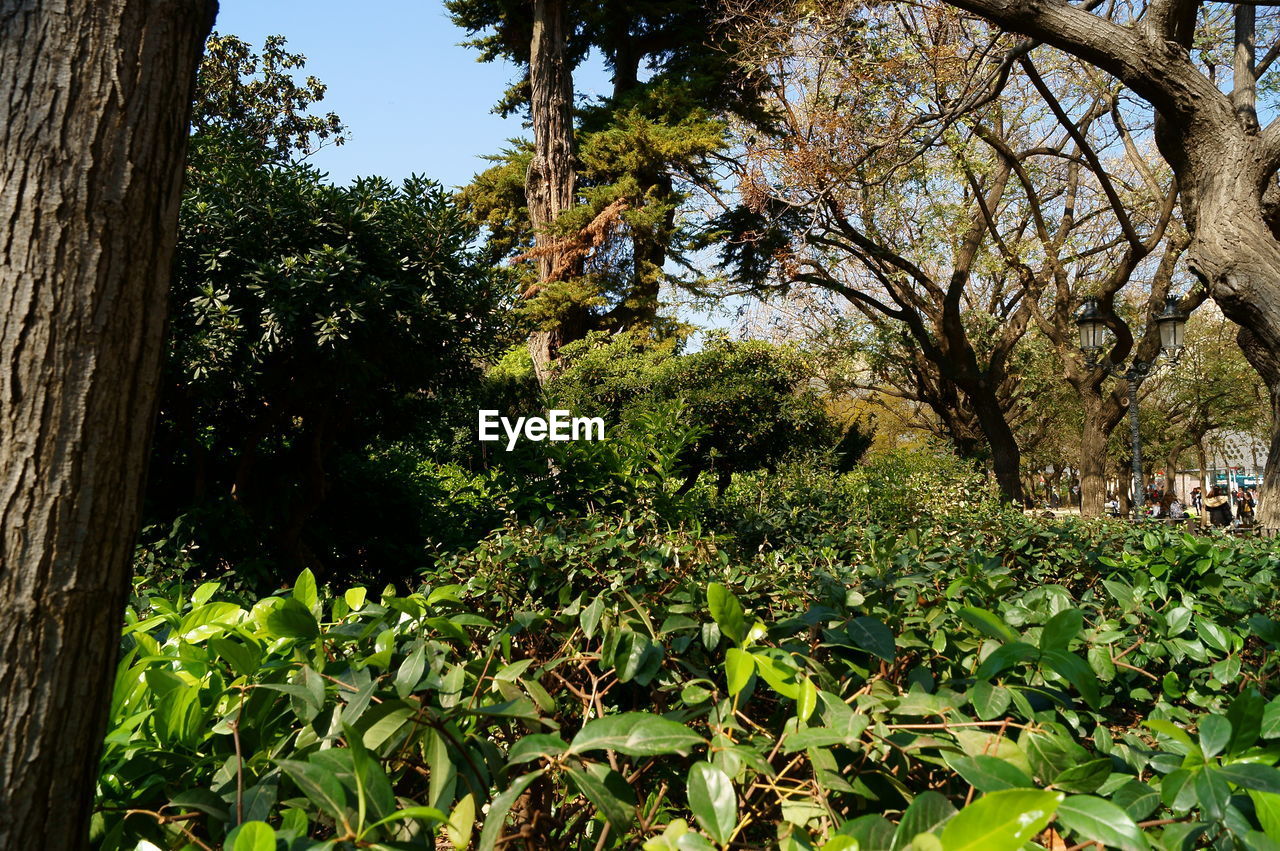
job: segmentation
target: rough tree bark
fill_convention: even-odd
[[[1264,71],[1255,64],[1253,4],[1236,5],[1232,92],[1226,93],[1196,66],[1191,52],[1200,0],[1152,0],[1137,22],[1116,23],[1064,0],[948,0],[951,4],[988,18],[1001,26],[1059,48],[1114,75],[1151,104],[1157,113],[1156,142],[1178,179],[1181,207],[1192,237],[1187,262],[1229,319],[1241,326],[1240,340],[1244,353],[1268,387],[1274,400],[1280,397],[1280,206],[1280,189],[1275,180],[1280,163],[1280,118],[1260,128],[1256,107],[1257,77]],[[1280,526],[1280,410],[1277,406],[1258,516],[1261,526]]]
[[[534,153],[525,178],[525,195],[531,223],[535,235],[539,280],[537,291],[550,282],[564,278],[569,274],[561,252],[554,250],[556,238],[548,229],[561,213],[573,204],[576,175],[574,159],[573,102],[572,70],[566,52],[568,29],[565,0],[534,0],[530,64],[530,110],[534,139]],[[529,348],[539,383],[545,383],[559,347],[570,338],[569,322],[537,331],[530,337]]]
[[[159,377],[166,299],[195,69],[217,5],[211,0],[0,0],[0,294],[0,540],[0,765],[0,848],[76,849],[86,847],[92,795],[110,695]]]
[[[1095,517],[1103,515],[1107,489],[1107,446],[1110,435],[1124,415],[1124,409],[1117,404],[1113,393],[1109,393],[1104,397],[1097,388],[1081,390],[1084,420],[1082,429],[1080,466],[1081,514],[1086,517]]]

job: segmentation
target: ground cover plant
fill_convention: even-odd
[[[1280,635],[1273,544],[1103,522],[1043,521],[992,510],[989,517],[943,516],[917,529],[852,522],[805,543],[744,547],[730,531],[669,523],[650,511],[510,521],[475,547],[444,560],[413,592],[321,585],[306,571],[286,590],[254,601],[224,594],[217,582],[138,586],[129,613],[98,793],[94,840],[100,848],[773,848],[875,849],[1124,848],[1272,848],[1280,836],[1280,706],[1273,683]]]

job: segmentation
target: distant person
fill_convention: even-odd
[[[1230,501],[1227,495],[1223,493],[1222,488],[1218,486],[1213,486],[1209,496],[1203,500],[1210,524],[1215,526],[1228,527],[1232,525],[1232,514]]]
[[[1255,502],[1247,491],[1242,490],[1237,495],[1237,517],[1239,522],[1242,527],[1248,527],[1253,525],[1255,509]]]
[[[1082,504],[1082,494],[1080,486],[1074,483],[1071,487],[1071,498],[1074,505],[1078,508],[1080,508]]]
[[[1105,505],[1105,510],[1108,515],[1113,516],[1119,516],[1119,504],[1118,499],[1115,495],[1111,495]]]
[[[1178,498],[1176,494],[1170,494],[1171,498],[1169,501],[1169,519],[1176,523],[1182,523],[1186,521],[1187,517],[1187,509]]]
[[[1190,502],[1192,507],[1198,510],[1202,509],[1203,505],[1203,499],[1201,489],[1200,487],[1196,487],[1191,491]]]

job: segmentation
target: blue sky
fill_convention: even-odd
[[[329,172],[334,182],[345,183],[357,175],[379,174],[396,180],[418,172],[449,186],[463,185],[486,165],[479,156],[499,151],[506,139],[527,134],[519,117],[503,119],[490,111],[517,72],[513,65],[477,62],[477,50],[459,45],[468,35],[450,22],[441,1],[381,0],[359,3],[326,0],[221,0],[216,29],[223,34],[235,34],[259,48],[267,35],[284,34],[291,50],[307,56],[306,70],[329,86],[323,108],[337,112],[352,130],[346,146],[322,149],[311,162]],[[575,86],[580,94],[603,93],[609,77],[597,60],[575,73]]]

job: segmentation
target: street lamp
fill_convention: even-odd
[[[1130,367],[1107,358],[1100,364],[1106,373],[1122,377],[1128,382],[1129,400],[1129,413],[1132,447],[1132,469],[1133,517],[1137,518],[1141,512],[1140,496],[1144,492],[1138,406],[1138,392],[1141,383],[1152,371],[1157,363],[1135,358]],[[1100,354],[1107,344],[1108,320],[1120,321],[1114,317],[1106,317],[1101,314],[1096,299],[1085,299],[1075,321],[1080,333],[1080,346],[1089,367],[1097,366]],[[1161,351],[1168,356],[1171,363],[1176,363],[1183,349],[1187,314],[1179,309],[1177,296],[1167,295],[1163,310],[1155,319],[1160,336]]]
[[[1162,350],[1170,357],[1172,362],[1176,362],[1184,345],[1185,328],[1188,316],[1178,308],[1178,298],[1173,295],[1167,295],[1164,309],[1155,319],[1159,330]]]

